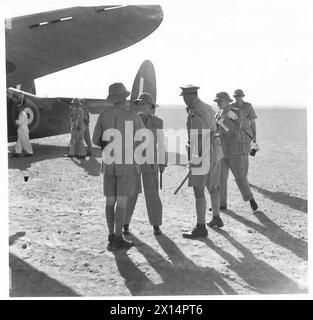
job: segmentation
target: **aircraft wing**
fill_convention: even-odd
[[[6,48],[7,87],[13,87],[24,82],[94,59],[107,55],[127,47],[143,39],[155,30],[160,24],[163,18],[163,11],[159,5],[131,5],[128,6],[76,7],[7,19],[5,32]]]

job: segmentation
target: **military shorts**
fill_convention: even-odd
[[[115,197],[117,196],[124,197],[130,196],[136,193],[140,193],[142,192],[140,174],[136,175],[108,175],[104,174],[103,177],[104,177],[103,184],[103,190],[104,196],[108,196]]]
[[[209,191],[211,190],[213,186],[218,186],[220,185],[221,177],[221,161],[217,161],[212,165],[211,163],[210,169],[208,174],[204,175],[191,175],[189,176],[188,185],[189,187],[193,187],[200,186],[207,187]]]

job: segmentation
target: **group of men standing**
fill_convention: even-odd
[[[181,87],[181,94],[187,107],[188,157],[188,166],[190,171],[188,185],[194,189],[197,224],[191,232],[183,233],[183,237],[190,239],[208,236],[205,221],[206,210],[205,187],[209,190],[213,215],[212,219],[207,225],[211,227],[223,227],[223,222],[220,216],[220,210],[227,209],[227,181],[230,168],[244,201],[248,200],[253,211],[257,210],[258,206],[250,189],[247,177],[251,140],[256,144],[256,128],[255,123],[256,115],[251,104],[243,101],[244,93],[239,89],[235,91],[234,95],[236,102],[231,105],[232,100],[226,92],[217,93],[215,100],[220,110],[216,115],[211,106],[201,101],[198,97],[198,87],[191,85]],[[114,83],[109,88],[109,93],[107,100],[114,105],[100,114],[96,124],[92,140],[94,144],[100,147],[103,152],[110,143],[110,139],[104,135],[107,129],[117,129],[121,134],[122,151],[128,148],[126,137],[126,122],[132,121],[132,138],[139,129],[149,129],[153,134],[153,139],[149,143],[153,144],[155,158],[152,164],[138,164],[133,157],[132,163],[125,161],[125,153],[121,163],[107,162],[102,157],[103,189],[106,200],[105,213],[109,232],[108,239],[108,250],[115,250],[130,247],[135,244],[122,236],[129,234],[129,227],[136,203],[138,195],[142,190],[141,183],[142,179],[149,221],[153,228],[154,235],[158,236],[162,234],[160,227],[162,223],[162,204],[159,194],[158,172],[163,172],[166,166],[166,160],[160,161],[158,155],[165,154],[165,147],[163,131],[163,121],[155,115],[156,104],[149,93],[144,92],[134,101],[139,107],[140,112],[136,113],[129,109],[126,104],[126,99],[130,94],[122,83]],[[202,142],[198,143],[198,148],[192,148],[193,139],[200,141],[208,138],[202,134],[204,129],[209,130],[209,139],[210,143],[209,152],[209,171],[203,174],[192,175],[192,169],[200,164],[194,164],[193,158],[202,159],[207,150],[202,150]],[[134,141],[131,147],[133,153],[140,142]]]
[[[92,146],[90,134],[89,125],[90,115],[86,103],[85,99],[74,98],[71,102],[70,107],[71,136],[71,137],[67,152],[64,156],[71,158],[75,157],[79,159],[83,159],[87,156],[92,155]],[[85,140],[87,147],[87,152],[84,145],[84,144]]]
[[[197,217],[197,223],[194,229],[189,233],[183,233],[184,238],[194,239],[200,237],[204,237],[208,234],[205,223],[206,203],[204,189],[206,186],[210,194],[213,216],[212,220],[207,224],[211,227],[223,227],[223,222],[218,212],[227,209],[227,184],[229,169],[232,171],[237,185],[244,201],[249,201],[251,207],[253,211],[257,210],[258,206],[250,189],[247,177],[248,173],[248,162],[250,150],[251,140],[256,144],[256,128],[255,123],[256,115],[252,106],[248,103],[243,101],[244,94],[241,89],[236,90],[234,94],[236,102],[231,105],[232,100],[229,96],[227,92],[219,92],[214,100],[217,104],[220,110],[216,115],[211,106],[201,101],[198,97],[198,87],[191,85],[181,87],[182,91],[181,94],[187,107],[187,125],[189,144],[192,145],[191,129],[197,132],[198,140],[201,140],[201,133],[203,129],[210,129],[210,169],[208,174],[202,175],[189,175],[189,186],[192,186],[194,191]],[[193,156],[190,154],[190,167],[193,168]],[[198,156],[202,157],[203,150],[198,147]]]

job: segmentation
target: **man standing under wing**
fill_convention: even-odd
[[[248,182],[247,176],[245,173],[243,161],[243,147],[241,127],[242,125],[242,116],[239,108],[229,105],[233,101],[229,96],[227,92],[221,92],[216,94],[215,102],[217,103],[220,110],[217,116],[217,121],[222,143],[223,152],[224,156],[221,162],[221,175],[220,198],[221,209],[227,209],[227,184],[229,169],[232,171],[237,185],[244,201],[249,201],[251,208],[255,211],[257,210],[258,206],[255,201]]]
[[[199,168],[192,168],[193,149],[192,151],[193,140],[198,138],[198,156],[201,160],[203,165],[204,154],[208,150],[202,150],[202,139],[205,141],[206,137],[202,135],[203,129],[210,130],[210,152],[209,156],[210,160],[210,168],[208,173],[199,175],[194,175],[192,170],[189,178],[188,185],[194,189],[197,219],[197,226],[189,233],[183,233],[183,237],[190,239],[194,239],[207,236],[208,232],[205,225],[206,203],[204,188],[207,187],[210,195],[211,203],[213,210],[213,218],[208,225],[211,227],[223,227],[223,222],[219,216],[220,200],[219,193],[221,157],[223,156],[221,147],[216,136],[216,130],[215,113],[211,106],[207,105],[199,99],[197,91],[200,88],[192,85],[188,85],[181,88],[184,101],[187,106],[186,110],[188,115],[187,120],[188,141],[189,147],[188,157],[191,163],[190,170]]]
[[[161,235],[162,233],[160,227],[162,223],[162,210],[163,212],[162,203],[159,194],[158,186],[159,182],[158,177],[158,172],[164,173],[165,165],[165,146],[163,128],[163,120],[156,116],[155,115],[155,110],[157,106],[152,99],[152,97],[149,93],[143,92],[139,96],[134,102],[139,106],[141,111],[137,114],[141,117],[146,129],[152,130],[154,140],[151,142],[153,146],[153,151],[154,159],[153,163],[146,163],[141,165],[142,177],[144,191],[147,211],[150,223],[153,227],[154,235]],[[124,227],[124,234],[129,235],[129,225],[134,211],[138,196],[138,192],[130,197],[128,202]]]
[[[94,144],[101,147],[102,151],[103,191],[106,198],[106,208],[105,206],[106,219],[109,233],[108,238],[108,250],[114,250],[132,247],[133,243],[123,238],[122,233],[125,217],[128,197],[136,193],[141,192],[141,187],[139,175],[140,173],[140,166],[134,162],[134,151],[136,144],[134,140],[134,135],[136,131],[144,127],[140,119],[136,113],[126,109],[126,97],[130,94],[122,83],[115,83],[109,86],[109,94],[106,101],[112,102],[113,106],[100,114],[95,127],[92,140]],[[130,147],[133,152],[133,159],[126,159],[127,150],[131,142],[125,140],[128,136],[134,144]],[[109,142],[113,132],[117,132],[120,138]],[[128,123],[132,123],[132,132],[126,132]],[[114,156],[113,161],[109,161],[109,156],[107,150],[110,150],[110,157],[113,150]],[[109,147],[114,141],[117,145],[112,151]],[[117,150],[121,150],[122,155],[119,155]]]

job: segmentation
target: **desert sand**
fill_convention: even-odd
[[[169,165],[163,177],[163,188],[160,192],[163,203],[163,236],[154,236],[148,221],[143,194],[140,195],[130,228],[132,233],[129,238],[135,241],[136,246],[127,251],[110,252],[106,250],[107,240],[107,228],[104,213],[105,200],[102,194],[102,176],[100,172],[101,151],[94,147],[94,156],[81,160],[64,158],[70,134],[32,140],[35,155],[29,158],[9,159],[9,243],[11,276],[12,274],[10,296],[123,296],[206,295],[300,294],[308,292],[308,266],[306,154],[306,132],[301,132],[301,122],[295,124],[304,138],[299,146],[299,137],[292,139],[287,130],[282,132],[269,124],[271,117],[264,113],[259,120],[259,139],[261,150],[250,162],[249,180],[260,208],[254,214],[247,203],[243,202],[231,174],[229,181],[229,209],[221,213],[225,226],[221,229],[209,229],[208,239],[190,240],[182,238],[182,231],[191,229],[195,223],[195,209],[192,189],[185,185],[175,197],[173,192],[186,174],[185,165]],[[92,130],[97,116],[92,116]],[[207,192],[207,208],[211,205]],[[212,214],[207,210],[207,222]],[[293,115],[289,115],[289,120],[296,121]],[[9,144],[9,153],[15,144]],[[268,128],[273,128],[270,135]]]

